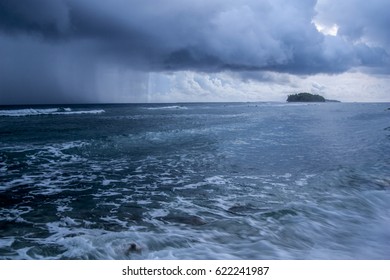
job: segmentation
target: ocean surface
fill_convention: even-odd
[[[311,104],[261,103],[203,103],[199,104],[157,104],[0,107],[0,259],[390,259],[390,112],[388,103],[333,103]]]

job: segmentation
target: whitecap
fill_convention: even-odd
[[[164,110],[169,109],[167,110],[172,109],[188,109],[188,107],[184,106],[180,106],[174,105],[176,106],[169,106],[153,107],[147,107],[144,109],[151,110]]]
[[[0,110],[0,116],[15,117],[35,116],[40,115],[64,115],[85,114],[100,114],[105,112],[103,109],[87,110],[74,111],[70,108],[52,108],[40,109],[29,108],[25,109],[15,109],[13,110],[9,109],[5,110]]]
[[[13,116],[17,117],[21,116],[38,115],[54,113],[54,112],[58,111],[58,108],[40,109],[36,109],[28,108],[30,109],[26,109],[6,110],[0,110],[0,116]]]
[[[218,185],[224,185],[229,183],[229,180],[225,179],[221,176],[215,176],[207,178],[206,177],[205,181],[211,184]]]
[[[105,110],[101,109],[97,110],[91,110],[73,111],[57,112],[51,113],[54,115],[70,115],[87,114],[98,114],[105,113]]]

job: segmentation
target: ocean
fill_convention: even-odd
[[[389,103],[192,103],[188,104],[155,104],[89,105],[0,107],[0,259],[371,259],[390,259],[390,118]]]

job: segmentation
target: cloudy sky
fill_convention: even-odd
[[[390,101],[390,0],[201,0],[115,0],[107,1],[85,0],[0,0],[0,104],[115,102],[258,101],[285,101],[288,94],[306,91],[323,95],[327,98],[345,101]]]

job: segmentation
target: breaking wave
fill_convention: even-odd
[[[188,109],[188,107],[184,106],[180,106],[174,105],[176,106],[170,106],[154,107],[148,107],[144,109],[151,110],[159,110],[174,109]]]
[[[100,114],[105,112],[105,111],[101,109],[93,110],[84,110],[74,111],[70,108],[56,108],[38,109],[28,108],[28,109],[6,110],[0,110],[0,116],[17,117],[31,116],[44,115],[64,115],[85,114]]]

